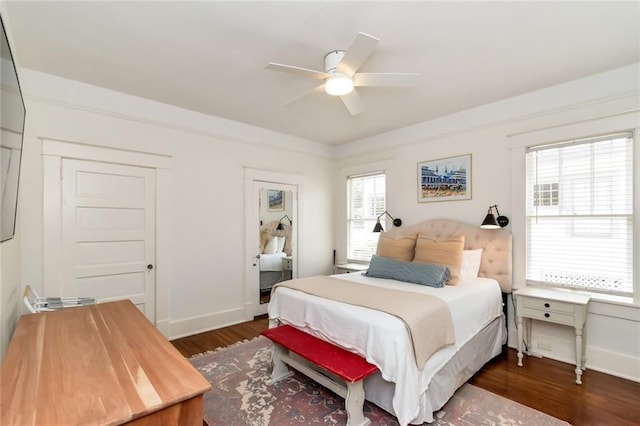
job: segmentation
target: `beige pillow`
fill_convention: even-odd
[[[425,235],[421,234],[417,238],[414,261],[432,263],[449,267],[451,277],[447,283],[448,285],[456,285],[459,281],[465,238],[464,234],[450,237],[446,240],[438,241],[431,238]]]
[[[271,237],[270,233],[266,231],[261,231],[260,234],[260,241],[261,253],[264,253],[265,246],[266,246],[269,239],[269,237]]]
[[[381,256],[409,262],[413,260],[417,234],[399,235],[394,235],[383,232],[381,232],[379,237],[376,254],[377,256]]]

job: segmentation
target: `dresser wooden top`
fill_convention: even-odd
[[[0,425],[76,425],[109,425],[118,424],[140,417],[206,392],[211,386],[143,315],[130,301],[120,301],[43,313],[23,315],[19,321],[0,371]]]

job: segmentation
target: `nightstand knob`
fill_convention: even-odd
[[[545,303],[544,305],[547,309],[548,307],[549,309],[550,305],[549,303]]]
[[[547,319],[548,317],[549,319],[550,315],[549,313],[545,313],[544,315]]]

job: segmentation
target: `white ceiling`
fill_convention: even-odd
[[[634,63],[640,62],[640,2],[397,2],[150,2],[7,2],[7,14],[11,23],[13,52],[20,66],[137,96],[327,144],[341,144],[429,120],[488,103]],[[283,104],[317,85],[318,81],[263,69],[271,61],[322,70],[324,54],[331,50],[347,49],[359,30],[382,39],[376,50],[359,72],[414,72],[422,75],[416,88],[358,88],[365,112],[351,117],[339,98],[322,93],[313,93],[287,106]]]

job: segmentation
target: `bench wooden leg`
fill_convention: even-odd
[[[271,379],[267,380],[266,383],[267,385],[271,385],[279,381],[290,377],[294,375],[294,372],[290,370],[286,364],[282,360],[283,356],[288,351],[278,344],[273,344],[273,356],[272,354],[273,369]]]
[[[347,413],[347,426],[364,426],[369,424],[370,420],[364,416],[363,409],[365,398],[363,386],[363,379],[354,383],[347,383],[347,394],[345,400],[345,406]]]
[[[337,394],[345,399],[345,409],[347,413],[347,426],[365,426],[370,424],[370,420],[364,416],[363,407],[364,407],[365,395],[363,385],[363,379],[353,383],[345,382],[347,387],[338,383],[331,378],[318,372],[305,363],[291,358],[289,354],[289,350],[274,342],[272,355],[273,369],[271,378],[264,383],[271,385],[281,380],[285,379],[294,375],[295,373],[289,369],[289,364],[294,368]]]

